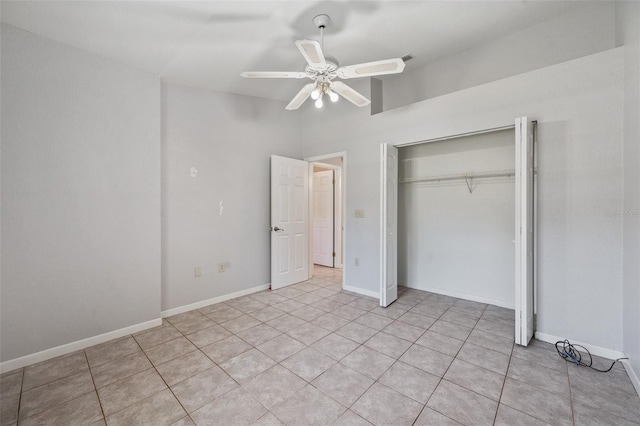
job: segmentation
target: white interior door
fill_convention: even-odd
[[[398,149],[388,144],[381,144],[381,269],[380,273],[381,279],[381,288],[380,305],[384,307],[389,305],[397,299],[397,210],[398,170]]]
[[[313,248],[313,260],[315,264],[331,267],[334,267],[335,252],[334,251],[334,184],[335,182],[333,169],[325,171],[314,172],[313,176],[312,195]]]
[[[334,248],[335,253],[334,260],[334,268],[343,268],[343,250],[342,246],[343,236],[343,217],[342,186],[343,182],[342,177],[342,169],[335,169],[334,174]]]
[[[534,297],[533,266],[534,248],[533,227],[534,223],[533,212],[533,182],[534,172],[533,129],[531,121],[526,117],[516,118],[515,129],[516,144],[515,175],[516,229],[515,290],[516,299],[515,304],[516,308],[515,315],[515,342],[520,345],[527,346],[534,333]]]
[[[309,226],[308,221],[309,167],[306,161],[271,155],[271,288],[276,289],[309,279],[309,247],[308,240]]]

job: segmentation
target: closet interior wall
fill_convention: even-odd
[[[403,147],[399,148],[398,253],[398,277],[400,285],[511,308],[514,308],[515,240],[515,185],[513,175],[515,149],[513,128],[493,132]],[[469,176],[491,174],[506,176],[464,178],[465,172]]]

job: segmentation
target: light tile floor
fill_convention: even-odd
[[[276,291],[265,291],[167,318],[162,326],[21,369],[0,375],[0,425],[105,425],[241,425],[304,425],[309,424],[374,425],[521,425],[636,425],[640,424],[640,401],[625,371],[618,363],[611,373],[599,373],[567,363],[558,356],[552,345],[535,341],[528,348],[513,346],[513,311],[497,307],[409,289],[400,289],[399,299],[387,309],[380,308],[376,300],[341,290],[341,271],[319,267],[313,280]]]

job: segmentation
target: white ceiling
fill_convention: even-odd
[[[2,1],[1,18],[6,23],[162,77],[167,82],[289,101],[305,82],[298,80],[248,80],[239,76],[240,71],[303,71],[305,62],[294,44],[295,40],[305,38],[319,39],[319,30],[310,22],[315,15],[325,12],[332,17],[332,25],[325,31],[325,53],[338,58],[341,66],[413,54],[415,59],[407,63],[407,70],[421,66],[435,59],[460,52],[584,6],[585,2],[535,1],[258,1],[106,1],[87,0],[83,1]]]

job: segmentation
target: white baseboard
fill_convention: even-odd
[[[469,294],[465,293],[457,292],[439,288],[420,286],[404,284],[399,284],[399,285],[414,289],[425,291],[429,292],[453,297],[497,306],[509,309],[515,309],[515,303],[509,303],[492,299]]]
[[[360,288],[346,285],[343,285],[343,290],[363,295],[371,297],[378,299],[380,298],[380,296],[379,292],[377,292]]]
[[[258,292],[269,288],[271,284],[265,284],[236,292],[201,301],[166,310],[161,312],[161,317],[164,318],[208,306],[246,295]]]
[[[556,336],[541,332],[535,331],[535,338],[541,341],[554,344],[558,341],[562,341],[568,339],[573,344],[581,345],[587,349],[592,355],[596,355],[602,357],[612,360],[625,357],[624,353],[620,351],[601,347],[594,345],[574,340],[569,337],[562,337]]]
[[[636,373],[628,360],[623,360],[621,361],[624,366],[626,371],[635,389],[637,394],[640,396],[640,380],[637,374]]]
[[[141,323],[120,329],[87,338],[59,346],[21,357],[6,361],[0,363],[0,373],[2,373],[30,365],[64,355],[115,339],[145,330],[162,324],[162,319],[158,318],[153,320]]]

